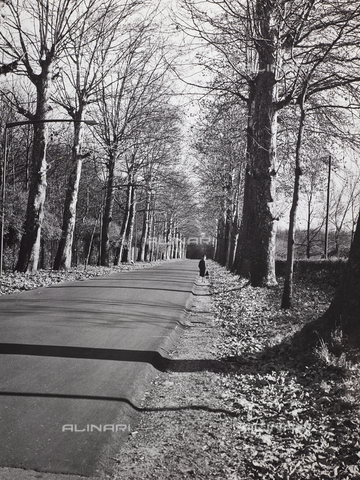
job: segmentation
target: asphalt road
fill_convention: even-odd
[[[118,447],[134,427],[135,417],[140,398],[157,371],[163,368],[167,349],[175,339],[186,305],[189,300],[197,271],[197,261],[183,260],[148,268],[6,296],[0,298],[0,466],[41,471],[91,476],[105,467],[118,452]]]

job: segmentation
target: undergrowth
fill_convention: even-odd
[[[358,435],[360,424],[359,379],[360,365],[353,353],[346,351],[341,330],[332,331],[331,340],[328,344],[320,336],[316,348],[298,349],[292,341],[304,325],[318,318],[325,312],[333,296],[335,287],[333,279],[327,280],[324,272],[315,274],[313,283],[304,273],[295,279],[293,309],[284,311],[280,307],[283,280],[279,278],[279,286],[267,289],[255,288],[213,263],[212,288],[216,320],[221,330],[221,340],[218,346],[220,356],[230,364],[230,369],[223,379],[229,399],[239,415],[233,439],[243,453],[242,466],[238,468],[238,478],[255,479],[360,479],[360,446]]]

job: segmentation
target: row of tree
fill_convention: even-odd
[[[356,123],[358,118],[360,71],[359,64],[360,2],[345,0],[298,0],[234,0],[208,0],[206,11],[197,0],[182,0],[184,14],[182,25],[186,32],[201,41],[204,50],[197,57],[200,63],[215,78],[209,88],[216,98],[210,107],[201,142],[196,142],[197,148],[212,168],[212,173],[202,178],[205,186],[209,191],[213,173],[217,174],[221,188],[218,210],[218,228],[223,245],[219,245],[218,258],[236,273],[250,278],[253,286],[272,285],[276,283],[275,270],[275,253],[277,224],[282,212],[281,197],[291,197],[286,278],[283,300],[283,307],[291,306],[296,219],[299,202],[301,179],[306,172],[310,177],[313,171],[317,181],[321,181],[318,165],[334,151],[349,145],[357,147]],[[211,132],[217,132],[221,126],[221,131],[214,141]],[[313,193],[318,187],[313,181]]]
[[[340,256],[347,256],[353,237],[359,212],[360,184],[359,168],[349,155],[346,165],[339,159],[326,153],[326,142],[341,140],[342,146],[349,142],[348,136],[341,131],[343,118],[332,124],[326,118],[322,118],[322,124],[318,124],[314,135],[314,121],[309,129],[305,128],[302,152],[302,179],[300,187],[301,218],[296,241],[298,251],[302,258]],[[227,97],[202,102],[202,117],[193,132],[193,146],[199,167],[197,172],[204,201],[202,211],[203,221],[207,231],[212,232],[217,239],[216,261],[230,269],[233,267],[241,223],[246,165],[245,113],[243,108]],[[296,146],[296,125],[287,118],[286,129],[280,131],[278,138],[280,144],[277,157],[278,164],[277,177],[277,212],[280,226],[277,233],[277,258],[286,258],[286,250],[283,246],[286,233],[286,216],[291,204],[293,173],[292,163]],[[325,238],[327,229],[332,235],[327,235],[329,242]]]
[[[22,2],[9,2],[4,6],[0,45],[4,61],[1,82],[2,129],[6,130],[7,168],[3,161],[3,189],[7,199],[1,208],[6,212],[4,227],[6,243],[16,257],[15,270],[34,272],[47,256],[53,256],[54,269],[67,269],[72,265],[74,252],[77,260],[88,261],[93,258],[95,245],[99,264],[104,265],[114,262],[160,258],[176,258],[184,255],[184,238],[192,197],[190,182],[180,168],[181,154],[180,135],[181,113],[171,100],[173,96],[170,68],[172,54],[169,43],[160,32],[157,7],[143,0],[127,0],[120,3],[114,0],[71,0],[51,1],[30,0]],[[27,197],[26,211],[20,207]],[[16,249],[19,236],[21,245]],[[21,213],[25,221],[19,219]]]

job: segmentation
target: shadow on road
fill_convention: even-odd
[[[80,359],[88,359],[114,361],[133,362],[148,363],[158,370],[163,372],[167,371],[186,372],[211,371],[219,372],[224,370],[224,362],[217,360],[209,360],[205,359],[195,360],[175,360],[162,356],[158,351],[149,351],[99,348],[47,345],[25,344],[0,343],[0,355],[16,355],[35,356],[56,357]]]
[[[0,355],[23,355],[101,360],[125,362],[137,362],[150,364],[159,371],[165,372],[189,373],[210,371],[227,375],[251,375],[255,376],[260,372],[286,369],[290,369],[310,395],[317,396],[320,389],[319,383],[334,377],[334,369],[317,367],[322,371],[320,376],[318,371],[310,380],[306,372],[308,364],[314,366],[319,361],[309,354],[299,358],[299,353],[289,351],[281,352],[281,346],[276,346],[256,355],[237,357],[229,357],[221,359],[172,359],[165,357],[156,351],[149,351],[114,349],[107,349],[61,346],[19,344],[1,343],[0,348]],[[138,407],[125,397],[107,396],[81,395],[70,394],[25,392],[0,391],[0,396],[32,397],[47,398],[80,399],[119,402],[125,403],[136,411],[143,412],[193,410],[204,410],[214,413],[223,413],[230,416],[238,416],[238,412],[226,409],[211,408],[205,405],[193,405],[172,407],[146,408]],[[342,373],[336,372],[340,378]]]
[[[211,371],[220,372],[229,367],[220,360],[209,360],[205,359],[195,360],[174,360],[163,356],[157,351],[123,350],[60,346],[41,345],[19,344],[2,343],[0,346],[0,355],[15,355],[57,357],[80,359],[87,359],[130,362],[138,362],[150,364],[159,371],[166,372],[172,371],[182,373],[205,371]],[[56,398],[68,400],[87,400],[113,402],[118,402],[126,404],[136,411],[141,412],[145,412],[193,410],[198,410],[207,411],[211,413],[221,413],[231,416],[237,416],[237,413],[227,409],[219,408],[212,408],[206,405],[197,405],[156,407],[152,408],[140,407],[136,405],[130,400],[124,397],[92,395],[84,395],[53,393],[31,392],[0,391],[0,397],[10,396],[28,398]]]

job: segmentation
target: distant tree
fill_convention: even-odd
[[[333,181],[332,193],[332,197],[330,201],[330,210],[329,221],[334,230],[334,248],[329,254],[336,256],[338,256],[340,252],[340,242],[341,234],[347,226],[351,227],[347,230],[352,230],[354,221],[352,212],[354,211],[354,205],[358,204],[360,195],[359,184],[359,175],[354,175],[353,177],[354,172],[349,172],[344,169],[337,182],[342,181],[342,185],[338,189]],[[344,174],[345,178],[342,177]]]
[[[310,168],[307,172],[304,168],[304,175],[303,190],[306,206],[306,237],[304,242],[306,251],[306,258],[310,259],[311,257],[313,245],[318,237],[320,232],[324,225],[325,220],[324,209],[319,207],[319,194],[323,193],[323,188],[325,184],[323,172],[319,169],[316,157],[313,162],[314,168]]]
[[[212,101],[207,101],[204,110],[204,118],[193,133],[193,147],[196,153],[197,161],[197,173],[200,183],[200,202],[204,211],[209,210],[210,214],[216,222],[211,228],[215,229],[211,233],[217,236],[217,245],[215,259],[221,264],[231,268],[233,263],[241,217],[241,210],[243,194],[243,183],[245,172],[245,137],[240,126],[242,122],[241,118],[245,116],[244,109],[227,96]]]
[[[161,185],[158,192],[158,206],[163,226],[163,239],[165,243],[165,250],[163,255],[165,259],[179,258],[180,253],[179,246],[179,240],[182,235],[189,236],[189,231],[196,223],[198,211],[198,207],[194,191],[194,187],[188,178],[186,171],[171,168],[165,171],[161,180]]]
[[[147,125],[144,129],[144,140],[142,143],[142,156],[143,160],[142,164],[141,181],[143,184],[143,215],[141,232],[140,237],[140,246],[138,254],[138,260],[145,261],[149,256],[149,252],[150,248],[149,241],[151,234],[151,223],[154,217],[155,202],[158,194],[157,187],[163,176],[164,172],[176,168],[178,160],[177,152],[181,150],[180,143],[180,131],[179,133],[180,120],[177,109],[168,104],[165,108],[160,105],[156,116],[154,111],[149,112],[149,117]]]
[[[98,109],[95,115],[99,120],[98,136],[103,148],[105,157],[104,168],[106,183],[106,194],[102,225],[101,265],[109,265],[109,229],[112,221],[115,193],[120,187],[126,191],[125,209],[117,255],[114,262],[121,261],[124,245],[128,243],[132,227],[134,197],[139,175],[143,167],[146,163],[142,154],[144,142],[152,144],[157,132],[150,132],[150,127],[158,124],[157,119],[163,110],[162,105],[166,103],[165,97],[168,93],[167,73],[169,69],[169,65],[164,53],[164,47],[154,31],[155,25],[148,18],[130,30],[128,37],[128,48],[123,59],[112,73],[111,80],[108,84],[103,84],[97,105]]]

